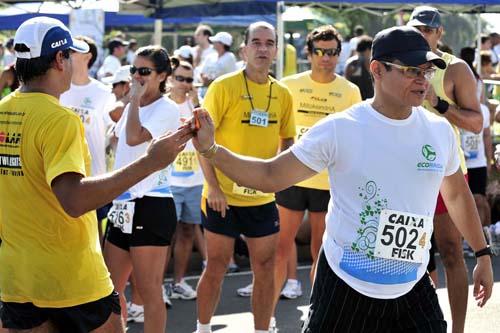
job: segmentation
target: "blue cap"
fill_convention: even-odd
[[[56,19],[42,16],[30,19],[22,23],[17,30],[14,39],[14,45],[23,44],[30,50],[24,51],[15,51],[16,58],[27,59],[32,59],[52,54],[61,50],[71,49],[77,52],[84,53],[90,52],[88,44],[83,41],[73,39],[70,31],[63,23]]]
[[[436,8],[428,6],[419,6],[414,9],[411,15],[410,20],[406,25],[413,26],[426,26],[432,28],[437,28],[441,27],[441,19],[439,11]]]

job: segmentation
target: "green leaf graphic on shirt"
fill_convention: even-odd
[[[387,207],[387,199],[380,199],[380,189],[374,181],[368,181],[363,187],[359,187],[358,190],[360,191],[359,196],[363,202],[362,206],[362,210],[359,215],[360,219],[360,226],[357,230],[358,238],[352,243],[351,247],[352,251],[364,253],[369,259],[374,259],[374,251],[380,212]]]

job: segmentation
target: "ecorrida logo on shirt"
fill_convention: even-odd
[[[417,163],[417,169],[421,171],[442,171],[443,169],[443,165],[434,161],[437,159],[437,154],[434,148],[429,144],[426,144],[422,146],[421,153],[425,160]]]

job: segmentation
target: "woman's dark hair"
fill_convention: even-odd
[[[166,73],[166,77],[165,80],[160,83],[159,88],[160,92],[166,93],[166,81],[167,77],[172,74],[172,70],[171,61],[167,52],[165,48],[157,45],[151,45],[139,48],[136,52],[136,56],[140,56],[148,59],[154,64],[154,68],[157,73]]]
[[[193,67],[189,62],[182,60],[175,56],[174,56],[170,58],[171,62],[172,72],[173,74],[179,67],[183,68],[187,70],[193,70]]]
[[[38,77],[45,75],[50,68],[52,68],[54,60],[56,59],[56,56],[59,51],[45,56],[41,56],[37,58],[27,59],[21,58],[17,58],[16,63],[16,71],[19,81],[26,83]],[[15,44],[14,49],[17,52],[30,52],[30,49],[24,44]],[[65,49],[67,50],[60,51],[65,59],[69,59],[70,55],[70,49]]]
[[[460,58],[465,61],[472,71],[476,79],[479,79],[480,77],[477,72],[473,64],[475,60],[475,48],[471,47],[465,47],[461,49],[460,54]]]
[[[307,35],[306,41],[309,54],[313,54],[314,42],[321,41],[328,41],[335,40],[337,43],[337,51],[339,55],[341,51],[341,46],[342,38],[338,31],[331,25],[323,25],[315,29]]]

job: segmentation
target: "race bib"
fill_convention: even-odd
[[[133,219],[135,208],[135,202],[129,201],[113,201],[113,205],[107,215],[109,222],[113,223],[114,226],[120,229],[123,233],[128,234],[132,234]]]
[[[233,185],[233,193],[245,196],[253,196],[251,197],[258,196],[263,196],[266,194],[262,192],[257,190],[241,186],[240,186],[235,183]]]
[[[310,127],[302,126],[298,126],[298,125],[296,126],[297,132],[297,136],[296,140],[298,141],[304,135],[309,131]]]
[[[463,135],[462,138],[462,145],[464,153],[465,159],[470,160],[478,158],[479,152],[480,135]]]
[[[267,127],[269,123],[269,115],[267,112],[259,111],[255,109],[251,111],[250,120],[250,125],[262,127]]]
[[[418,263],[422,263],[424,255],[430,248],[430,242],[432,231],[432,217],[412,214],[393,210],[382,210],[380,217],[374,253],[375,257]]]
[[[198,159],[195,152],[193,151],[182,151],[177,157],[174,164],[174,171],[177,172],[194,172],[198,170],[199,168]]]

